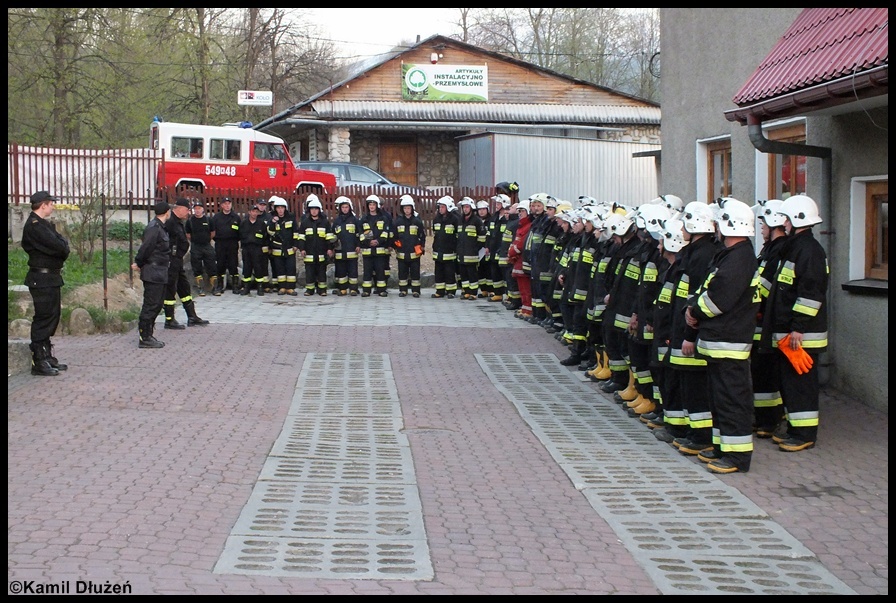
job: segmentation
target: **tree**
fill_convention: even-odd
[[[458,23],[466,42],[590,82],[649,100],[658,101],[660,81],[649,69],[659,51],[659,9],[579,8],[476,8],[459,10]]]

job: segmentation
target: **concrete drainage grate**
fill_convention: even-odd
[[[623,415],[616,405],[549,354],[477,354],[478,363],[497,389],[511,401],[535,434],[596,511],[604,518],[664,594],[775,594],[804,595],[856,593],[823,567],[817,557],[745,496],[656,439],[643,424]]]
[[[386,354],[311,354],[306,357],[287,420],[260,473],[259,480],[234,527],[214,571],[219,573],[326,578],[432,580],[433,574],[409,444],[403,432],[398,395]]]

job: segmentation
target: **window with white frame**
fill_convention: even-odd
[[[888,177],[857,178],[853,180],[851,186],[850,229],[850,244],[849,279],[854,280],[867,280],[888,281],[888,245],[889,241],[888,220]]]

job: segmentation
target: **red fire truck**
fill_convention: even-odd
[[[163,152],[163,160],[158,163],[157,190],[172,195],[176,190],[179,194],[191,192],[224,191],[231,196],[268,194],[273,192],[286,193],[333,193],[336,187],[335,175],[326,172],[296,168],[284,141],[277,137],[255,130],[247,123],[219,126],[188,124],[155,120],[151,123],[150,148]]]

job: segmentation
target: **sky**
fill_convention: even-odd
[[[302,8],[308,22],[318,24],[320,37],[332,40],[337,50],[337,56],[358,60],[387,51],[402,41],[414,42],[419,34],[421,40],[437,34],[448,36],[455,33],[456,28],[451,22],[457,20],[457,8],[354,8],[341,7],[337,8]]]

